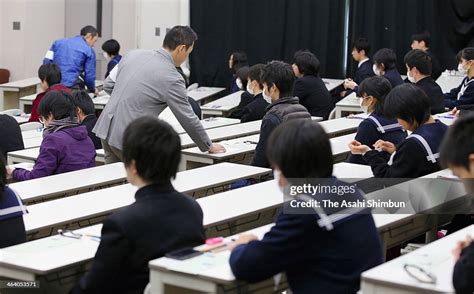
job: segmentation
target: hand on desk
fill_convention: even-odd
[[[241,234],[238,239],[232,242],[227,245],[229,249],[231,251],[238,246],[243,244],[247,244],[249,242],[254,240],[258,240],[257,236],[256,236],[252,234]]]
[[[345,89],[349,89],[354,90],[355,87],[358,86],[357,83],[356,83],[351,79],[349,78],[345,80],[343,85]]]
[[[464,240],[458,241],[457,245],[456,246],[452,251],[453,256],[455,260],[456,263],[460,257],[463,250],[465,248],[471,244],[472,240],[470,236],[467,236]]]
[[[212,147],[207,151],[210,153],[225,153],[226,151],[225,147],[223,145],[214,143],[210,146]]]
[[[454,117],[459,117],[460,111],[460,110],[455,107],[455,109],[454,107],[451,111],[451,115],[456,116]]]

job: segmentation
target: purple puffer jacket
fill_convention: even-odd
[[[95,158],[96,154],[94,145],[89,137],[85,125],[76,127],[63,129],[53,133],[48,134],[43,140],[40,148],[40,152],[35,164],[31,171],[19,168],[13,171],[12,176],[15,180],[20,181],[43,177],[55,174],[59,174],[91,167],[95,167]]]

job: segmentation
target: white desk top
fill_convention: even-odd
[[[358,127],[363,120],[363,119],[358,118],[354,117],[355,118],[342,117],[344,118],[341,118],[320,122],[320,124],[329,136],[342,132],[347,132],[351,131],[356,132]]]
[[[443,92],[443,93],[447,93],[451,91],[453,88],[457,88],[461,83],[464,78],[464,76],[447,75],[443,73],[436,81],[436,82],[441,88]]]
[[[260,132],[261,120],[257,120],[259,121],[255,121],[226,126],[207,130],[207,134],[213,142],[220,141],[233,138],[246,136],[259,133]],[[195,144],[188,134],[180,134],[181,144],[182,148],[186,148],[190,147],[195,146]]]
[[[187,95],[197,101],[199,101],[212,96],[225,90],[225,88],[215,87],[200,87],[196,89],[188,92]]]
[[[26,162],[36,161],[39,155],[39,147],[32,147],[28,149],[27,149],[9,152],[7,156],[10,157],[8,158],[13,157],[17,159],[23,160]],[[96,161],[100,161],[102,162],[104,161],[105,153],[104,149],[100,149],[96,150]],[[37,137],[32,139],[41,140],[38,145],[41,145],[42,139],[42,137]],[[32,140],[30,143],[35,141]]]
[[[23,201],[33,201],[40,198],[44,198],[73,191],[78,191],[90,187],[94,187],[100,185],[104,186],[110,183],[115,183],[126,179],[126,173],[122,163],[114,163],[76,171],[20,182],[13,183],[9,185],[10,188],[16,191]]]
[[[230,268],[228,260],[231,252],[228,250],[224,250],[216,253],[208,253],[186,260],[182,261],[165,257],[153,260],[148,263],[151,270],[162,270],[176,272],[183,274],[189,274],[194,276],[198,276],[204,279],[225,283],[231,282],[235,280],[235,278]],[[255,235],[260,239],[275,225],[274,224],[270,224],[244,232]],[[224,239],[226,243],[233,239],[238,237],[238,234]],[[205,245],[196,247],[197,250]]]
[[[34,101],[36,97],[39,93],[34,94],[29,95],[21,97],[20,96],[20,101],[25,101],[32,102]]]
[[[75,221],[109,213],[119,208],[129,205],[135,201],[134,196],[137,188],[130,184],[126,184],[59,199],[28,206],[29,214],[24,215],[25,228],[28,233],[39,229],[46,228]],[[173,183],[176,190],[185,193],[191,192],[229,183],[237,180],[270,172],[270,170],[256,167],[226,163],[222,163],[201,168],[180,172],[177,176]],[[56,211],[52,215],[51,211]]]
[[[351,133],[353,134],[350,134],[338,137],[332,138],[330,140],[332,152],[334,156],[350,152],[348,145],[351,141],[355,139],[355,133]]]
[[[39,136],[36,137],[26,138],[23,139],[25,149],[34,148],[40,146],[42,142],[43,138]]]
[[[240,102],[241,96],[244,91],[238,91],[236,92],[231,94],[204,105],[200,107],[203,111],[208,110],[215,110],[228,111],[236,107],[237,107]]]
[[[452,115],[451,116],[451,112],[444,112],[446,113],[441,113],[433,115],[433,117],[439,120],[445,124],[449,126],[453,124],[456,120],[457,118]]]
[[[360,108],[359,100],[358,99],[355,92],[353,92],[341,100],[337,103],[336,104],[336,108],[337,106],[344,107],[356,107]],[[362,112],[362,109],[361,110]]]
[[[8,88],[15,88],[19,89],[33,86],[37,85],[40,83],[40,79],[36,77],[32,78],[30,78],[14,81],[8,83],[2,84],[0,84],[0,88],[3,88],[4,90],[8,90]]]
[[[451,252],[455,247],[457,242],[464,239],[468,235],[474,238],[474,226],[470,226],[436,241],[426,245],[421,248],[362,273],[362,284],[367,283],[375,285],[385,285],[395,288],[401,288],[415,292],[423,292],[428,291],[431,293],[454,293],[452,282],[452,273],[454,266],[454,260]],[[409,275],[403,268],[405,264],[411,264],[419,266],[437,276],[437,284],[420,283]],[[364,291],[364,287],[360,290]]]
[[[337,87],[343,84],[344,82],[344,80],[338,79],[333,79],[323,78],[323,80],[329,92],[330,91],[334,90]]]
[[[214,118],[210,118],[202,119],[201,121],[203,128],[207,130],[210,129],[222,127],[231,125],[235,125],[240,123],[240,120],[238,119],[219,117],[212,117]],[[182,134],[186,133],[186,132],[182,126],[181,126],[178,121],[176,124],[171,124],[171,125],[178,134]]]
[[[20,124],[27,123],[29,120],[29,115],[25,116],[13,116],[19,125]]]

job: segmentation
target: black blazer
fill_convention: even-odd
[[[355,81],[359,86],[361,82],[367,78],[374,76],[375,76],[375,73],[373,71],[373,64],[371,60],[367,60],[359,67],[358,68],[356,72],[354,81]]]
[[[127,207],[112,214],[105,220],[103,225],[101,241],[90,270],[80,281],[71,293],[143,293],[144,289],[149,281],[148,261],[152,260],[163,256],[170,251],[197,246],[203,243],[205,238],[203,226],[203,213],[198,203],[193,199],[178,192],[176,192],[170,183],[162,185],[149,185],[138,190],[135,195],[136,202]]]
[[[7,152],[13,151],[20,150],[24,149],[24,145],[20,127],[16,120],[12,117],[8,115],[4,114],[0,114],[0,138],[1,136],[0,145],[0,153],[6,160]]]
[[[462,250],[462,253],[459,259],[455,265],[453,275],[453,285],[457,293],[461,294],[474,292],[474,283],[472,278],[474,275],[474,243],[472,243]]]
[[[81,124],[82,125],[86,126],[88,133],[89,138],[91,139],[93,143],[96,150],[98,149],[102,149],[102,146],[100,138],[97,137],[95,133],[92,132],[93,129],[97,121],[97,116],[96,118],[95,114],[91,114],[87,116],[86,116]]]
[[[294,84],[293,95],[299,98],[300,104],[304,106],[312,116],[323,117],[324,121],[328,119],[330,113],[334,107],[334,104],[330,94],[323,80],[318,76],[308,75],[297,79]]]
[[[431,51],[432,50],[427,50],[426,53],[428,53],[430,55],[432,63],[432,72],[431,76],[433,79],[434,80],[438,79],[441,75],[443,70],[442,69],[438,59],[437,58]]]
[[[234,118],[241,119],[244,113],[244,108],[250,103],[254,100],[254,96],[248,92],[246,91],[244,91],[241,95],[241,99],[238,106],[230,113],[229,118]]]
[[[383,76],[389,81],[392,87],[393,88],[399,85],[404,83],[399,73],[396,69],[393,69],[386,71]]]
[[[432,114],[440,113],[445,111],[444,108],[444,96],[441,87],[435,82],[431,76],[428,76],[418,81],[416,84],[419,87],[425,92],[430,99],[431,113]]]

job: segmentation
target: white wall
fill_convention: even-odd
[[[38,67],[41,65],[43,57],[50,46],[53,40],[64,37],[64,10],[65,12],[64,0],[43,0],[39,1],[25,0],[1,0],[0,19],[0,66],[9,69],[11,73],[11,80],[16,80],[36,76]],[[21,21],[21,30],[13,30],[13,21]]]
[[[136,0],[113,0],[112,7],[112,38],[116,39],[120,43],[121,47],[121,54],[123,55],[132,49],[137,47],[136,42],[137,44],[136,27],[137,22],[136,11]]]

